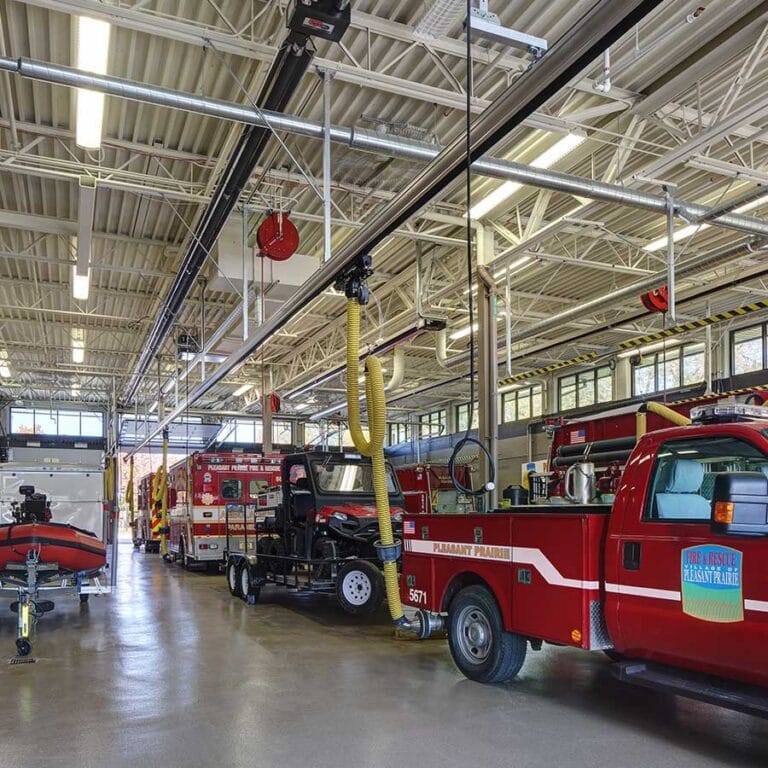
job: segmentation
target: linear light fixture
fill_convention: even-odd
[[[156,400],[150,405],[148,409],[148,413],[154,413],[158,407],[158,401]]]
[[[412,34],[416,39],[426,42],[431,42],[446,35],[464,10],[466,5],[465,0],[432,0],[415,26]]]
[[[547,169],[556,164],[577,147],[585,141],[586,136],[570,132],[536,158],[529,164],[533,167]],[[520,182],[506,181],[470,209],[470,219],[481,219],[507,199],[515,192],[523,186]]]
[[[470,326],[468,325],[449,335],[450,340],[457,340],[469,336],[470,332]],[[472,326],[472,331],[477,332],[478,330],[478,324],[474,323]]]
[[[77,19],[77,68],[98,74],[107,74],[110,37],[110,25],[106,22],[80,15]],[[77,89],[76,100],[76,144],[82,148],[97,149],[101,144],[105,98],[105,94],[83,89]]]
[[[216,364],[224,362],[227,358],[227,356],[219,354],[205,354],[204,359],[206,363],[214,363]],[[195,352],[183,352],[179,355],[179,359],[186,361],[191,361],[196,359],[199,353]]]
[[[691,342],[680,339],[670,339],[668,338],[656,343],[640,347],[636,347],[630,350],[624,351],[618,354],[617,357],[623,359],[632,357],[639,354],[642,356],[648,354],[660,351],[667,351],[672,350],[685,344],[689,344]]]
[[[84,329],[80,328],[74,328],[72,331],[72,359],[74,363],[81,364],[84,362],[85,348],[84,333]]]
[[[10,378],[11,374],[9,366],[9,360],[7,350],[0,350],[0,377],[5,378]]]
[[[89,271],[84,275],[78,275],[76,265],[72,265],[72,292],[73,298],[80,300],[87,300],[89,296],[89,289],[90,275]]]
[[[244,394],[253,388],[253,384],[245,383],[235,390],[232,394],[233,397],[238,397]]]
[[[688,225],[677,230],[673,234],[673,242],[677,242],[682,239],[689,237],[699,231],[707,230],[711,225],[705,222],[701,223]],[[764,195],[758,198],[733,209],[733,212],[740,214],[745,213],[768,203],[768,195]],[[667,236],[663,236],[643,246],[645,251],[652,252],[667,248],[668,240]]]

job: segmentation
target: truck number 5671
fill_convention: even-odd
[[[409,602],[416,604],[420,604],[427,605],[427,594],[426,590],[420,589],[410,588],[408,592]]]

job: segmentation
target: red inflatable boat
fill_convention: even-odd
[[[88,572],[98,570],[106,564],[106,546],[94,534],[67,524],[47,522],[27,522],[0,525],[0,570],[6,569],[8,563],[25,564],[29,550],[38,550],[40,563],[58,563],[59,570],[73,572]]]

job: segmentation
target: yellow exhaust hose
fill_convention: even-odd
[[[371,458],[373,471],[373,482],[378,516],[380,543],[384,547],[392,547],[395,543],[390,512],[386,465],[383,451],[386,431],[386,409],[384,385],[380,361],[374,355],[365,358],[365,383],[370,439],[366,440],[360,421],[359,378],[360,305],[356,299],[350,299],[347,303],[347,364],[346,368],[349,427],[355,448],[363,455]],[[396,561],[384,559],[383,569],[387,600],[390,614],[394,622],[399,623],[405,620],[400,599]]]

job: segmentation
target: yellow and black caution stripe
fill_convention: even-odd
[[[705,401],[710,401],[714,398],[719,398],[749,394],[755,392],[768,392],[768,385],[756,385],[750,387],[714,393],[707,395],[702,395],[683,399],[672,402],[670,405],[675,405]]]
[[[598,352],[590,352],[573,358],[536,369],[513,375],[504,379],[499,381],[499,386],[503,386],[548,374],[565,367],[586,363],[592,361],[598,356]]]
[[[619,350],[631,349],[674,336],[706,327],[724,321],[751,314],[768,308],[768,300],[761,300],[734,309],[721,312],[699,320],[686,322],[674,327],[622,342],[618,346]]]

